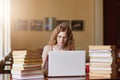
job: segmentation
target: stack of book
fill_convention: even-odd
[[[90,78],[94,78],[92,77],[97,78],[111,78],[111,77],[116,75],[117,73],[117,68],[116,70],[117,66],[116,63],[116,59],[115,55],[114,50],[110,45],[89,45],[89,49],[90,63],[90,74],[89,72]]]
[[[11,73],[12,74],[12,78],[17,79],[34,79],[43,78],[44,76],[43,75],[43,71],[41,67],[42,61],[41,54],[37,52],[28,50],[29,51],[25,50],[17,50],[19,51],[14,51],[12,52],[13,58],[13,63]]]
[[[120,77],[120,49],[117,49],[117,60],[118,70],[118,74]]]
[[[118,70],[118,74],[120,77],[120,58],[117,58]]]

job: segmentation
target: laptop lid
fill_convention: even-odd
[[[84,51],[51,51],[49,52],[49,56],[48,60],[49,58],[48,62],[49,60],[48,71],[48,76],[85,76],[85,70],[86,56],[86,52]]]

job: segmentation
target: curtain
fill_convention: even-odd
[[[8,56],[8,52],[9,54],[11,50],[10,41],[10,0],[0,0],[0,60],[2,60],[7,54]]]

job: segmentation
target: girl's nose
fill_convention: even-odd
[[[61,41],[64,41],[64,38],[61,38]]]

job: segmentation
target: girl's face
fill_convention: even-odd
[[[66,32],[59,32],[57,36],[57,44],[61,46],[64,46],[67,41],[68,38]]]

